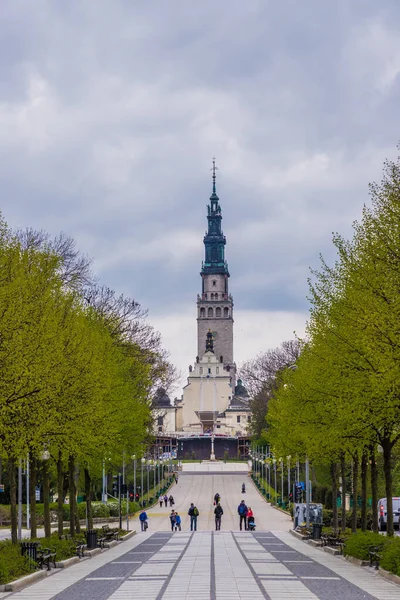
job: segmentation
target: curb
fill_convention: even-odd
[[[116,540],[112,540],[112,541],[104,543],[104,548],[109,549],[114,547],[118,545],[118,541]]]
[[[395,584],[400,585],[400,577],[392,573],[387,571],[380,568],[379,569],[379,575],[386,580]]]
[[[96,555],[101,553],[102,549],[100,548],[96,548],[89,550],[85,550],[83,554],[84,557],[88,557],[91,558]]]
[[[320,540],[308,539],[307,542],[307,544],[317,548],[322,548],[322,541]]]
[[[369,561],[358,559],[358,558],[347,555],[343,558],[347,561],[355,565],[360,567],[369,566]]]
[[[328,546],[324,546],[322,549],[326,552],[332,555],[336,556],[340,556],[340,552],[338,549]]]
[[[47,577],[49,572],[45,570],[41,570],[30,574],[2,586],[6,592],[11,591],[11,592],[18,591],[23,588],[36,582]]]
[[[129,532],[125,535],[123,537],[122,535],[119,541],[123,542],[133,537],[137,533],[136,530],[133,530]]]
[[[56,568],[64,569],[69,567],[79,562],[80,560],[78,556],[74,556],[59,562],[56,562]]]
[[[291,529],[290,528],[289,533],[297,539],[298,539],[304,542],[308,541],[302,534],[298,532],[293,529]]]

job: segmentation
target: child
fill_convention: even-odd
[[[179,528],[179,531],[181,531],[181,518],[178,513],[175,513],[175,530],[176,532]]]

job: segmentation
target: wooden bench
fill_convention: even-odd
[[[379,546],[370,546],[368,549],[369,559],[370,563],[370,567],[372,567],[375,563],[375,568],[379,570],[379,564],[382,557],[381,553],[381,547]]]
[[[47,570],[50,571],[50,563],[52,562],[56,568],[56,551],[54,547],[44,548],[39,545],[37,552],[37,557],[36,561],[39,567],[42,568],[47,565]]]
[[[106,525],[102,527],[103,535],[104,538],[109,541],[112,540],[117,540],[118,542],[119,536],[119,530],[120,529],[116,528],[111,529],[109,525]]]

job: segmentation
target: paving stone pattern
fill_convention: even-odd
[[[240,490],[243,475],[214,475],[208,474],[183,475],[173,490],[177,508],[183,518],[182,532],[171,532],[168,516],[171,509],[157,507],[148,511],[150,528],[113,548],[64,570],[53,571],[49,577],[19,592],[0,594],[0,599],[23,600],[284,600],[400,600],[400,587],[382,579],[374,569],[357,567],[340,558],[329,555],[296,539],[289,534],[290,519],[265,503],[251,483],[247,482],[246,502],[253,507],[257,524],[257,533],[239,532],[237,505],[241,498]],[[221,494],[224,511],[221,531],[215,532],[212,498],[217,490]],[[187,508],[191,500],[198,506],[200,513],[197,532],[190,532]]]

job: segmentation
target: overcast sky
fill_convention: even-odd
[[[320,254],[332,258],[331,231],[350,235],[352,221],[360,216],[362,204],[369,201],[367,182],[380,178],[384,157],[395,158],[399,136],[400,4],[397,0],[279,0],[150,0],[2,0],[0,11],[0,172],[3,216],[12,228],[34,227],[55,234],[62,231],[75,238],[81,251],[91,256],[100,281],[133,298],[149,309],[149,319],[161,332],[175,364],[185,372],[196,355],[196,295],[201,289],[199,273],[203,256],[202,238],[206,227],[206,206],[211,190],[211,158],[216,155],[219,169],[217,187],[223,213],[223,227],[227,240],[226,255],[231,273],[230,288],[235,304],[235,359],[239,363],[303,331],[308,310],[307,281],[310,266],[318,267]]]

